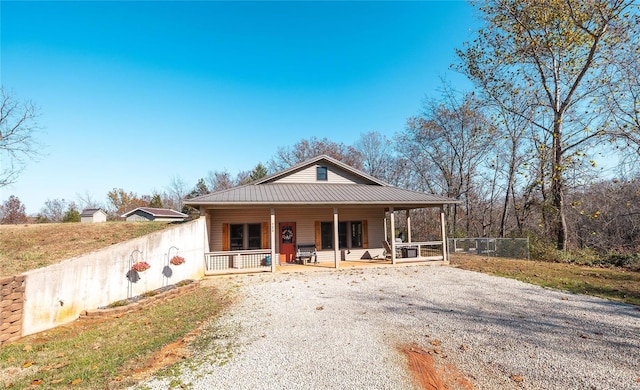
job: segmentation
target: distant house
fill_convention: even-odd
[[[127,221],[183,221],[188,218],[188,215],[169,209],[145,207],[139,207],[122,215]]]
[[[84,209],[80,215],[81,223],[89,223],[106,222],[107,218],[106,212],[99,208],[88,208]]]

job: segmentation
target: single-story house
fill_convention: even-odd
[[[326,155],[322,155],[246,185],[240,186],[185,200],[185,204],[198,208],[202,217],[206,218],[208,235],[208,253],[204,254],[207,274],[275,270],[275,266],[296,262],[313,255],[313,262],[330,263],[338,268],[341,260],[381,259],[388,258],[394,264],[398,261],[447,260],[444,205],[459,203],[453,199],[395,187]],[[433,223],[440,225],[438,241],[412,242],[410,214],[408,210],[422,208],[439,208],[439,218]],[[401,215],[406,218],[407,235],[406,242],[397,242],[394,238],[397,211],[407,211]]]
[[[174,221],[183,221],[188,218],[188,215],[182,213],[171,209],[144,207],[139,207],[121,215],[128,221],[165,221],[169,222]]]
[[[105,211],[99,208],[87,208],[82,211],[80,215],[80,223],[89,223],[106,222],[107,218],[107,215]]]

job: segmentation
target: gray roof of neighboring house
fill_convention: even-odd
[[[175,218],[177,219],[182,218],[186,218],[189,216],[187,215],[171,209],[159,208],[143,207],[139,207],[132,210],[122,215],[123,218],[125,218],[140,210],[151,215],[155,217]]]
[[[248,185],[220,191],[184,201],[185,204],[206,206],[213,205],[221,206],[242,205],[324,205],[335,205],[356,204],[400,206],[435,205],[457,203],[459,202],[453,199],[389,186],[348,184],[334,184],[280,183],[276,184]]]
[[[80,215],[82,217],[92,217],[96,212],[101,211],[103,210],[99,208],[86,208],[88,209],[84,209]]]

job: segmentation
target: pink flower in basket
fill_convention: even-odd
[[[186,261],[185,260],[183,257],[179,256],[176,255],[170,259],[170,263],[173,265],[177,266],[182,264]]]
[[[149,269],[150,267],[150,265],[145,261],[140,261],[142,262],[137,262],[132,265],[131,270],[139,272],[143,272]]]

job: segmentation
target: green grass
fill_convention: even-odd
[[[88,389],[123,388],[136,383],[135,373],[146,369],[153,360],[154,354],[164,346],[182,339],[218,315],[231,300],[217,290],[209,288],[198,288],[164,303],[158,303],[139,311],[128,313],[119,318],[98,321],[82,320],[42,333],[26,337],[16,342],[3,346],[0,351],[0,386],[13,389],[25,389],[37,384],[43,388],[84,388]],[[209,336],[203,335],[195,340],[206,340]]]
[[[453,255],[451,259],[451,264],[461,268],[515,279],[536,285],[568,291],[573,293],[590,295],[640,306],[640,273],[621,268],[612,267],[608,268],[593,267],[573,264],[544,262],[498,258],[489,258],[478,256],[465,256]]]

